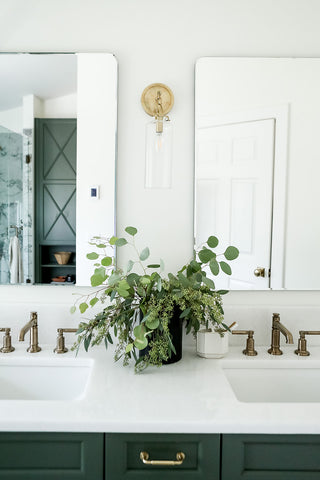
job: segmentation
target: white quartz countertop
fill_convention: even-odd
[[[78,399],[65,401],[37,400],[0,400],[0,431],[120,432],[193,433],[259,433],[320,434],[320,403],[254,403],[240,402],[236,397],[224,373],[223,367],[270,366],[281,368],[289,366],[309,366],[313,368],[319,367],[319,384],[320,382],[320,347],[312,347],[311,357],[298,357],[294,355],[292,346],[283,347],[284,356],[274,357],[267,354],[267,347],[257,348],[259,354],[256,358],[243,356],[239,347],[232,347],[227,357],[221,360],[205,359],[196,356],[195,347],[187,347],[180,362],[159,368],[153,367],[135,375],[133,366],[123,367],[121,362],[114,363],[112,350],[107,352],[104,347],[91,349],[88,353],[81,351],[76,359],[73,351],[62,355],[54,355],[51,348],[45,348],[40,352],[32,355],[25,352],[25,346],[19,346],[15,352],[0,355],[0,366],[14,359],[27,362],[32,356],[32,362],[49,363],[53,358],[55,362],[80,362],[88,358],[93,358],[92,372],[84,395]],[[5,388],[5,384],[0,384],[0,389]]]

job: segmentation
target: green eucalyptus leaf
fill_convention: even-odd
[[[220,263],[219,261],[221,269],[225,274],[230,275],[232,274],[232,271],[230,266],[225,262],[221,261]]]
[[[129,260],[127,264],[127,273],[129,273],[132,269],[134,265],[134,262],[131,260]]]
[[[179,271],[178,275],[177,275],[180,282],[183,287],[186,288],[190,286],[190,282],[185,275],[180,272]]]
[[[116,236],[112,236],[109,241],[110,245],[115,245],[116,241],[117,241],[117,237]]]
[[[119,295],[120,296],[124,298],[129,297],[129,292],[127,290],[119,288],[117,288],[117,291]]]
[[[230,292],[227,290],[218,290],[216,293],[220,295],[224,295]]]
[[[220,271],[219,265],[216,259],[214,258],[210,260],[209,266],[211,271],[213,275],[217,276],[219,273],[219,269]]]
[[[224,253],[225,258],[230,261],[234,260],[235,259],[239,256],[239,251],[236,247],[230,246],[229,246]]]
[[[94,273],[95,275],[99,275],[103,277],[105,276],[106,272],[105,268],[103,267],[98,267],[100,268],[95,268]]]
[[[72,314],[76,312],[76,307],[74,304],[70,309],[70,313]]]
[[[97,297],[95,297],[91,299],[89,303],[90,303],[91,307],[93,307],[97,302],[98,304],[99,300]]]
[[[126,279],[122,279],[119,283],[119,287],[125,290],[129,290],[130,289],[130,285],[128,283]]]
[[[106,248],[106,245],[101,243],[102,244],[96,244],[96,247],[99,248]]]
[[[91,333],[90,335],[87,336],[84,340],[84,347],[87,352],[90,345],[92,337]]]
[[[207,241],[208,246],[211,248],[216,248],[218,246],[219,242],[219,240],[214,236],[210,236]]]
[[[139,282],[140,276],[138,274],[134,273],[130,273],[127,277],[127,281],[128,283],[131,287],[137,285]]]
[[[164,271],[165,267],[165,264],[163,260],[161,258],[160,260],[160,270],[161,272]]]
[[[160,264],[151,264],[146,266],[148,267],[146,268],[154,268],[152,269],[156,268],[160,268]]]
[[[109,343],[112,344],[113,344],[113,340],[109,332],[106,334],[106,337]]]
[[[170,337],[169,335],[168,340],[169,346],[172,352],[176,355],[176,350],[174,346]]]
[[[157,283],[157,289],[160,293],[161,292],[162,286],[162,281],[161,277],[159,277]]]
[[[137,229],[135,227],[129,226],[125,228],[126,233],[127,233],[132,236],[136,235],[137,233]]]
[[[211,250],[204,248],[198,252],[198,254],[199,258],[202,263],[208,263],[211,259],[215,258],[216,255]]]
[[[196,281],[199,283],[201,283],[203,278],[202,274],[201,273],[197,273],[195,276]]]
[[[79,309],[82,315],[89,307],[88,304],[85,302],[84,302],[79,305]]]
[[[130,343],[126,346],[125,353],[127,353],[131,352],[134,346],[133,343]]]
[[[151,283],[151,280],[149,276],[144,276],[140,277],[140,283],[143,285],[147,285]]]
[[[110,297],[111,303],[113,301],[116,296],[117,291],[115,290],[113,290],[110,295]]]
[[[214,290],[215,289],[215,285],[213,281],[209,278],[203,277],[202,280],[205,285],[209,287],[209,288]]]
[[[117,273],[113,272],[115,273],[112,273],[108,280],[108,282],[110,286],[114,286],[121,278],[121,276]]]
[[[92,252],[86,255],[86,257],[90,260],[95,260],[99,258],[99,256],[96,252]]]
[[[104,342],[106,350],[108,349],[108,341],[106,337],[104,338]]]
[[[118,248],[119,247],[126,245],[128,243],[126,239],[124,238],[118,238],[119,239],[116,239],[115,244]]]
[[[189,314],[191,310],[191,308],[186,308],[180,315],[180,319],[182,319],[189,315]]]
[[[198,262],[194,260],[193,259],[190,263],[190,266],[193,272],[197,272],[201,270],[201,264]]]
[[[104,257],[101,261],[101,264],[106,267],[110,266],[112,263],[112,257],[106,256],[108,257]]]
[[[140,258],[141,261],[143,261],[147,259],[149,257],[150,253],[149,248],[147,247],[145,248],[144,248],[140,254],[139,258]]]
[[[102,285],[106,279],[107,277],[107,276],[99,274],[93,274],[90,279],[92,288],[93,287],[96,287]]]

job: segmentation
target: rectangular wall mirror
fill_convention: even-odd
[[[221,288],[244,290],[285,289],[313,290],[320,289],[320,257],[318,253],[320,242],[319,198],[320,149],[318,145],[320,100],[320,59],[310,58],[208,58],[200,58],[196,65],[195,92],[195,232],[196,246],[202,243],[213,233],[221,240],[221,252],[228,243],[234,245],[240,249],[240,257],[232,263],[233,276],[215,282]]]
[[[0,54],[0,284],[21,284],[25,283],[69,285],[90,285],[90,265],[86,259],[90,238],[95,235],[110,235],[114,234],[115,214],[115,167],[117,112],[117,63],[113,54],[101,53],[51,54]],[[91,195],[94,187],[99,194],[98,198]]]

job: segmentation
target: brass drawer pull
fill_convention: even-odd
[[[174,466],[181,465],[183,462],[185,458],[185,454],[182,452],[178,452],[176,455],[176,460],[149,460],[149,454],[146,452],[140,452],[140,458],[144,464],[148,465],[159,466]]]

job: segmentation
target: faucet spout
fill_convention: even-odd
[[[280,332],[284,335],[288,344],[293,344],[293,337],[291,333],[280,321],[280,316],[277,312],[273,314],[272,325],[271,346],[267,353],[274,355],[282,355],[283,353],[280,347]]]
[[[37,312],[31,312],[29,322],[25,325],[24,325],[20,331],[19,337],[19,341],[24,341],[26,333],[30,330],[30,344],[27,350],[30,353],[35,353],[40,351],[41,349],[38,344],[38,331]]]
[[[293,338],[293,336],[289,330],[279,321],[278,325],[280,332],[284,335],[286,339],[286,343],[291,344],[293,344],[294,343]]]
[[[27,324],[22,327],[19,334],[19,341],[24,341],[26,333],[29,331],[33,324],[33,320],[30,320]]]

